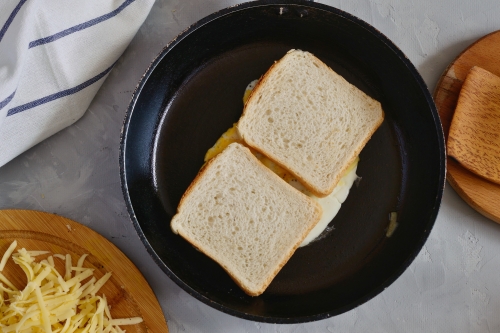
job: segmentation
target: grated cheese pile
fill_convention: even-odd
[[[112,273],[107,273],[98,280],[93,276],[93,269],[82,267],[87,254],[82,255],[74,267],[70,255],[55,254],[37,263],[33,257],[50,253],[46,251],[28,251],[23,248],[14,253],[18,243],[14,241],[3,256],[0,262],[0,332],[5,333],[11,332],[22,333],[68,333],[72,332],[79,333],[109,332],[118,333],[126,332],[117,325],[130,325],[142,322],[142,318],[138,317],[119,319],[112,319],[105,296],[95,295],[110,277]],[[19,290],[1,273],[7,261],[11,255],[14,262],[22,268],[27,278],[27,284],[23,290]],[[62,275],[55,269],[54,258],[65,261],[65,271]],[[88,279],[85,283],[81,282]]]

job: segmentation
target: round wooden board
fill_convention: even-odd
[[[500,31],[496,31],[480,39],[470,46],[457,57],[448,67],[440,79],[434,93],[434,98],[441,120],[446,140],[447,140],[450,125],[456,106],[460,90],[469,70],[474,66],[478,66],[489,71],[495,75],[500,76]],[[450,184],[457,192],[469,205],[480,213],[494,221],[500,224],[500,185],[492,183],[468,171],[452,158],[447,157],[447,178]]]
[[[167,325],[159,304],[153,292],[145,279],[132,262],[115,246],[105,238],[83,225],[57,215],[35,211],[23,210],[0,210],[0,257],[14,240],[17,240],[19,249],[24,247],[28,250],[46,250],[52,253],[71,254],[73,263],[83,254],[88,254],[83,267],[94,267],[94,277],[99,278],[107,272],[112,272],[112,276],[99,291],[105,294],[110,305],[112,318],[119,318],[141,316],[145,322],[139,324],[121,327],[129,333],[151,333],[168,332]],[[26,286],[26,278],[24,273],[10,258],[3,272],[17,287]],[[60,272],[64,271],[64,264],[61,260],[55,259]]]

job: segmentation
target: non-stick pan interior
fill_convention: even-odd
[[[248,319],[278,323],[317,320],[344,312],[366,301],[380,292],[399,276],[415,257],[430,232],[438,210],[444,183],[444,149],[441,127],[429,93],[412,65],[385,37],[366,24],[344,13],[327,6],[302,2],[294,4],[274,4],[266,1],[243,5],[217,13],[193,26],[165,49],[152,65],[141,82],[129,109],[124,129],[121,162],[124,193],[135,227],[153,258],[170,277],[193,296],[222,311]],[[261,75],[290,49],[300,49],[310,51],[353,84],[381,102],[385,113],[385,120],[361,153],[357,175],[363,178],[353,187],[347,200],[331,224],[332,230],[321,239],[296,251],[262,296],[250,297],[243,293],[220,267],[170,230],[169,224],[182,195],[202,165],[205,153],[223,132],[239,119],[243,108],[242,97],[247,84]],[[398,214],[398,227],[391,237],[386,236],[391,211]]]

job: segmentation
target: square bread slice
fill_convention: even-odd
[[[311,53],[298,50],[291,50],[271,67],[258,82],[244,108],[243,114],[238,123],[238,130],[246,144],[264,154],[299,179],[304,186],[316,196],[323,197],[331,193],[345,171],[358,155],[377,128],[381,125],[384,115],[381,104],[348,82]]]
[[[171,222],[172,232],[177,233],[224,268],[232,278],[248,295],[257,296],[262,293],[285,264],[308,233],[318,222],[322,213],[321,207],[313,200],[291,186],[267,168],[244,146],[238,143],[232,143],[224,151],[208,162],[188,188],[182,198],[177,211]]]
[[[463,166],[470,171],[496,184],[500,184],[500,77],[486,70],[476,66],[470,70],[461,88],[457,104],[450,127],[447,146],[448,150],[448,155],[453,157]]]

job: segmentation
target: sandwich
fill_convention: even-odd
[[[309,191],[319,197],[324,197],[331,193],[344,173],[355,160],[369,139],[385,118],[380,103],[349,83],[320,60],[308,52],[297,50],[290,50],[280,61],[276,62],[260,80],[249,97],[237,126],[243,141],[248,145],[269,158],[296,177]]]
[[[359,153],[385,117],[380,103],[353,86],[309,52],[291,50],[271,67],[258,81],[247,88],[244,99],[244,109],[240,120],[221,137],[205,156],[206,163],[185,193],[171,222],[171,229],[222,266],[239,286],[248,294],[254,296],[261,294],[299,246],[307,244],[325,228],[339,209],[355,179]]]
[[[182,197],[177,212],[170,223],[173,232],[179,234],[199,250],[217,262],[222,266],[241,289],[250,296],[261,295],[275,276],[288,260],[308,233],[320,219],[321,207],[313,200],[288,184],[266,167],[251,153],[249,149],[238,143],[232,143],[220,154],[205,165]]]

